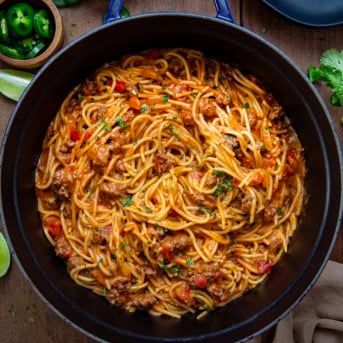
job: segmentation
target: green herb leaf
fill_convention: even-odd
[[[180,268],[177,266],[173,266],[171,270],[172,273],[175,274],[179,273],[180,272]]]
[[[194,260],[190,258],[186,260],[186,264],[187,266],[191,266],[194,265]]]
[[[125,122],[120,118],[116,118],[116,121],[121,128],[124,128],[125,126]]]
[[[276,211],[276,212],[280,217],[283,213],[283,210],[281,208],[277,208]]]
[[[217,170],[214,169],[213,171],[213,175],[217,176],[218,177],[225,175],[225,172]]]
[[[174,125],[170,125],[166,128],[175,136],[179,136],[180,134],[180,132],[176,130],[173,126]]]
[[[168,102],[169,98],[169,95],[164,95],[162,98],[162,102],[164,103]]]
[[[122,199],[122,205],[125,207],[131,206],[133,203],[133,202],[132,198],[126,198]]]
[[[144,106],[141,107],[140,112],[143,113],[147,112],[148,108],[148,107],[144,105]]]
[[[330,99],[330,103],[335,106],[343,106],[343,50],[331,49],[325,51],[322,55],[320,59],[320,66],[319,68],[311,66],[308,69],[308,75],[310,80],[315,83],[321,81],[325,82],[327,87],[331,88],[332,94]]]

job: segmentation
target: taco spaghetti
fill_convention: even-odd
[[[285,251],[296,228],[303,205],[305,166],[301,144],[282,108],[273,95],[267,92],[255,77],[243,74],[238,68],[206,57],[199,51],[178,48],[146,51],[103,66],[70,93],[61,106],[46,135],[36,173],[36,192],[45,235],[55,249],[57,255],[66,261],[69,274],[76,283],[106,298],[112,303],[129,311],[144,309],[155,315],[165,315],[177,318],[188,312],[198,313],[198,318],[240,296],[263,281]]]

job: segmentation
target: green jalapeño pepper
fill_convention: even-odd
[[[50,14],[46,9],[42,9],[42,10],[37,11],[34,16],[34,28],[40,37],[52,39],[54,32],[53,20]]]
[[[1,53],[11,58],[23,60],[21,59],[25,59],[25,57],[23,53],[18,49],[14,47],[12,47],[2,44],[0,44],[0,53]]]
[[[66,7],[71,6],[80,2],[82,0],[53,0],[54,4],[58,7]]]
[[[6,19],[6,15],[4,11],[0,11],[0,42],[7,43],[8,43],[9,39],[9,32],[8,25]]]
[[[31,34],[33,30],[34,18],[34,10],[32,6],[26,3],[18,3],[13,5],[8,9],[7,14],[7,22],[9,26],[13,31],[16,35],[23,37],[27,36]]]
[[[45,42],[39,42],[38,44],[34,46],[30,52],[25,56],[25,59],[30,59],[35,57],[40,54],[43,50],[45,48],[46,44]]]

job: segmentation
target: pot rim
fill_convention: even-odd
[[[68,44],[55,54],[38,72],[30,84],[25,90],[11,114],[7,124],[1,144],[0,159],[0,182],[2,185],[3,179],[3,172],[4,154],[8,137],[11,133],[12,126],[17,113],[20,108],[24,98],[29,94],[32,87],[46,70],[50,69],[53,64],[57,60],[67,51],[88,37],[96,34],[110,27],[125,24],[123,23],[159,17],[181,17],[202,20],[212,21],[232,28],[250,36],[274,51],[288,63],[307,84],[324,112],[332,134],[337,150],[338,161],[340,166],[340,189],[343,190],[343,160],[341,148],[338,137],[334,128],[333,121],[327,108],[319,93],[312,83],[307,79],[302,71],[293,60],[288,57],[283,51],[257,34],[247,29],[223,20],[205,15],[192,13],[159,12],[155,13],[140,14],[103,25],[95,28],[81,35],[73,41]],[[321,261],[320,266],[313,274],[310,282],[297,293],[296,299],[289,304],[286,310],[282,310],[280,314],[267,324],[244,340],[250,339],[272,327],[276,323],[290,313],[301,300],[310,290],[319,277],[325,267],[334,246],[340,227],[342,219],[343,205],[343,192],[341,192],[338,219],[337,217],[336,227],[329,246],[325,254],[325,258]],[[95,340],[100,341],[105,341],[92,333],[84,329],[61,313],[43,294],[30,278],[27,271],[24,268],[16,253],[6,224],[2,202],[4,195],[1,189],[0,206],[0,214],[1,220],[10,249],[16,263],[22,273],[45,304],[62,319],[76,329]],[[174,342],[189,342],[195,340],[204,340],[221,336],[228,332],[228,329],[223,329],[215,332],[196,336],[190,336],[174,338],[157,337],[123,330],[128,338],[151,341]],[[250,322],[256,318],[252,317],[246,322]],[[117,330],[118,334],[124,334],[118,330]],[[313,258],[313,253],[309,259]]]

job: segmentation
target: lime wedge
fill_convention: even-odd
[[[4,70],[0,70],[0,93],[13,100],[16,101],[19,99],[24,90],[28,85],[34,76],[34,74],[27,72],[16,70],[6,69],[2,69]]]
[[[0,233],[0,277],[4,276],[7,272],[9,268],[10,264],[11,257],[9,249],[6,241],[1,231]]]

